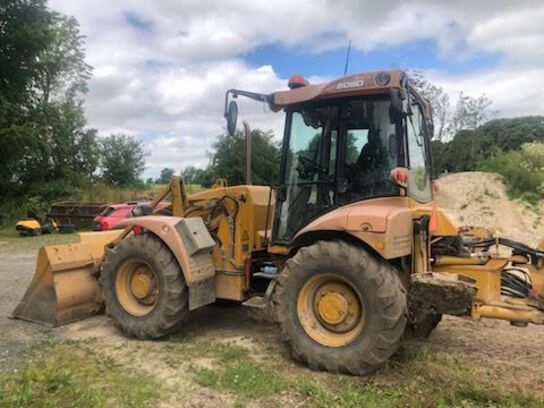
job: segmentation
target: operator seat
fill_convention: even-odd
[[[370,129],[368,135],[368,141],[363,147],[356,163],[359,172],[368,173],[383,164],[384,152],[381,142],[379,129]]]

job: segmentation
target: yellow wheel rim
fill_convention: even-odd
[[[124,310],[134,316],[140,317],[149,314],[155,306],[159,297],[159,285],[157,277],[154,271],[145,262],[137,260],[132,260],[124,263],[119,269],[116,276],[115,286],[117,298]]]
[[[364,325],[364,308],[360,297],[349,282],[334,274],[319,274],[312,277],[304,284],[299,293],[297,301],[297,314],[304,331],[314,340],[322,345],[330,347],[342,347],[352,342],[361,332]]]

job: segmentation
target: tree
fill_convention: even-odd
[[[187,184],[194,184],[203,185],[205,181],[206,175],[206,170],[192,166],[188,166],[180,172],[183,176],[184,180]]]
[[[170,181],[175,172],[175,170],[171,168],[163,168],[160,173],[160,177],[155,181],[159,184],[168,184]]]
[[[451,112],[451,105],[449,96],[443,88],[429,82],[420,71],[412,71],[410,74],[410,81],[412,85],[421,95],[428,99],[431,104],[433,112],[433,117],[435,136],[437,140],[442,140],[447,138],[449,119]]]
[[[507,119],[498,119],[492,120],[472,130],[460,130],[450,142],[432,141],[433,164],[435,176],[445,172],[471,171],[477,169],[482,162],[499,152],[507,152],[520,149],[523,144],[535,142],[544,142],[544,117],[538,116]]]
[[[95,129],[87,129],[82,104],[87,82],[92,68],[84,60],[84,44],[77,21],[73,18],[64,16],[47,8],[44,0],[11,0],[0,4],[0,136],[3,147],[0,151],[0,193],[9,196],[24,194],[45,184],[59,180],[67,184],[76,185],[81,180],[92,176],[98,164],[98,146]]]
[[[449,95],[443,88],[429,82],[420,71],[412,71],[410,74],[410,83],[420,94],[430,101],[433,110],[434,134],[436,140],[443,141],[450,141],[460,130],[469,130],[474,129],[488,121],[491,116],[497,112],[490,111],[491,102],[485,94],[475,98],[468,96],[461,91],[454,108]]]
[[[49,45],[50,39],[49,26],[51,22],[51,14],[46,5],[45,0],[12,0],[1,2],[0,7],[0,97],[6,102],[17,105],[25,105],[31,97],[30,87],[37,75],[38,69],[36,62],[39,57]]]
[[[16,0],[2,3],[0,7],[0,138],[2,146],[0,150],[0,193],[5,197],[13,194],[22,184],[21,175],[26,171],[26,165],[42,153],[47,148],[46,143],[37,125],[28,120],[29,103],[32,94],[30,88],[37,71],[35,61],[48,45],[48,35],[49,13],[43,0]]]
[[[75,100],[78,96],[87,92],[87,81],[91,76],[92,67],[85,62],[84,45],[83,41],[84,37],[80,34],[78,21],[74,18],[65,16],[55,12],[51,12],[50,37],[48,45],[43,52],[38,55],[37,63],[37,74],[33,81],[37,97],[36,103],[45,109],[52,97],[56,99]]]
[[[245,137],[243,132],[238,132],[233,136],[226,134],[220,135],[217,140],[213,145],[210,155],[211,161],[209,168],[205,173],[205,179],[202,183],[206,186],[212,184],[215,178],[226,178],[230,185],[245,184],[245,154],[246,150]],[[252,180],[254,184],[265,185],[276,183],[279,175],[279,161],[280,153],[278,144],[273,141],[273,136],[271,131],[266,132],[256,129],[251,132],[252,138]]]
[[[148,154],[141,143],[132,137],[127,135],[118,134],[109,136],[100,140],[101,154],[101,160],[100,167],[102,171],[102,176],[105,182],[112,185],[126,187],[140,185],[140,176],[145,168],[145,159]]]

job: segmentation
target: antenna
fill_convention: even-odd
[[[344,76],[346,76],[348,68],[350,55],[351,47],[351,40],[350,38],[348,45],[347,51],[346,60],[344,71]]]

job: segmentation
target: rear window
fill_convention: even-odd
[[[100,215],[104,216],[105,217],[112,217],[123,218],[127,217],[130,212],[132,208],[132,207],[127,206],[125,207],[116,208],[114,207],[109,207],[104,210]]]
[[[112,207],[107,207],[99,214],[102,216],[107,216],[111,214],[114,210],[114,208]]]

